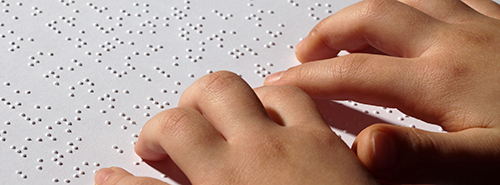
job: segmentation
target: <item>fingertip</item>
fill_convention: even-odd
[[[285,72],[283,71],[281,72],[277,72],[270,75],[265,79],[264,84],[266,86],[272,85],[276,83],[276,82],[280,80],[280,79],[283,75]]]
[[[103,185],[106,180],[109,176],[115,172],[112,168],[101,168],[96,174],[94,180],[95,178],[95,183],[98,185]]]
[[[357,136],[352,146],[352,149],[359,159],[367,169],[371,169],[371,166],[373,157],[373,149],[371,144],[371,132],[370,127],[368,127],[361,131]]]
[[[296,45],[295,50],[295,54],[298,61],[302,63],[306,62],[303,56],[304,56],[303,51],[303,47],[304,43],[307,38],[306,36],[305,38],[301,39],[299,43]]]
[[[135,153],[140,157],[145,160],[152,161],[160,161],[166,159],[168,156],[168,154],[155,152],[148,148],[147,144],[143,144],[143,142],[141,138],[139,138],[139,139],[135,145],[134,148]]]
[[[319,32],[315,29],[306,37],[300,41],[298,45],[296,47],[295,54],[297,59],[302,63],[313,61],[326,59],[336,57],[339,51],[341,51],[330,47],[324,43],[322,36]]]

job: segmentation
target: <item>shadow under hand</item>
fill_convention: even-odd
[[[191,185],[191,183],[187,177],[181,170],[173,161],[169,156],[168,158],[162,161],[143,161],[147,164],[153,168],[171,179],[176,182],[182,185]]]
[[[348,107],[336,102],[329,100],[314,100],[318,108],[327,124],[332,127],[340,130],[344,130],[348,133],[355,135],[358,135],[362,130],[371,125],[377,123],[387,123],[387,122],[375,117],[371,116],[359,111]]]

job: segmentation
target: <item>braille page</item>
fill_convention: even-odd
[[[119,166],[137,175],[154,177],[175,184],[173,180],[142,161],[134,152],[133,148],[142,127],[155,114],[176,106],[183,91],[198,78],[218,70],[227,70],[237,73],[253,87],[259,87],[268,75],[299,64],[294,55],[295,46],[320,20],[357,1],[323,0],[153,0],[90,1],[86,0],[0,0],[0,165],[0,178],[4,184],[93,184],[93,176],[97,170],[104,167]],[[317,101],[318,105],[333,130],[350,146],[359,131],[371,124],[380,122],[441,132],[440,127],[427,124],[404,114],[395,109],[371,106],[349,101]]]

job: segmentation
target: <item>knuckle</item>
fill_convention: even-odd
[[[193,110],[186,108],[178,108],[174,109],[171,109],[160,113],[156,116],[158,121],[156,121],[156,130],[161,133],[170,135],[175,136],[182,136],[187,127],[189,127],[191,122],[190,118],[196,114]]]
[[[306,63],[299,66],[292,67],[289,69],[287,71],[281,78],[280,80],[283,80],[291,82],[300,82],[302,78],[303,79],[307,79],[310,77],[316,76],[314,75],[314,71],[316,70],[311,70],[311,69],[307,67],[308,65],[309,67],[310,63]]]
[[[273,134],[259,134],[258,139],[255,139],[255,142],[247,142],[245,145],[246,148],[251,150],[252,151],[250,158],[254,157],[258,158],[260,156],[267,156],[270,161],[274,161],[278,160],[283,159],[283,157],[287,156],[288,152],[290,149],[285,141]]]
[[[333,131],[324,129],[317,129],[310,132],[314,133],[312,134],[311,135],[312,139],[317,142],[311,142],[319,145],[321,146],[319,147],[332,146],[333,146],[339,143],[344,143],[340,139]]]
[[[366,0],[362,1],[359,9],[356,15],[359,20],[365,21],[369,21],[369,20],[374,18],[387,11],[383,11],[387,8],[384,7],[386,6],[391,2],[395,2],[392,0]]]
[[[493,34],[488,34],[491,33],[487,30],[480,30],[480,28],[457,28],[456,31],[456,36],[453,38],[460,38],[466,43],[469,45],[486,45],[490,43],[494,43],[495,39],[495,35]]]
[[[240,81],[241,81],[241,78],[237,75],[231,72],[225,71],[219,71],[205,76],[199,80],[197,84],[200,89],[204,91],[210,92],[214,92],[221,91],[221,89],[227,89],[227,88],[232,86],[235,82]]]
[[[436,86],[432,88],[444,87],[448,88],[456,84],[456,82],[465,77],[469,76],[469,73],[473,70],[470,64],[462,61],[459,56],[447,55],[442,57],[443,60],[437,61],[431,61],[424,66],[426,69],[422,70],[422,79],[428,79],[423,81],[433,86]]]
[[[337,60],[336,65],[333,69],[332,67],[334,77],[340,81],[349,82],[351,82],[356,79],[357,76],[364,71],[363,68],[367,60],[366,57],[362,57],[365,55],[357,54],[352,54],[346,56],[340,57],[338,61]]]

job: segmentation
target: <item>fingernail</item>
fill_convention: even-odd
[[[265,85],[272,85],[280,79],[284,73],[283,71],[281,72],[277,72],[270,75],[265,79],[264,84]]]
[[[104,184],[105,180],[113,173],[115,172],[112,169],[108,168],[104,168],[102,169],[101,169],[97,172],[95,180],[96,182],[96,184],[100,185]]]
[[[397,158],[397,151],[395,142],[392,136],[385,132],[379,130],[375,130],[372,134],[373,155],[374,167],[375,168],[379,170],[387,170],[391,168],[395,165]]]

